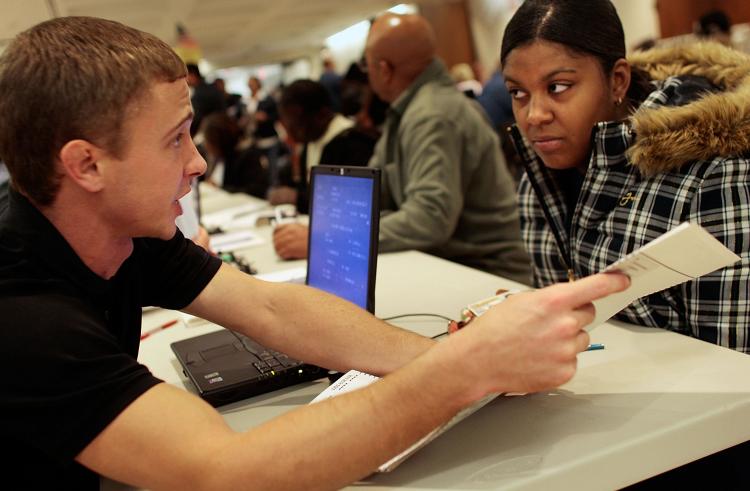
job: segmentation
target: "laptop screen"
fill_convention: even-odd
[[[379,223],[379,190],[380,178],[378,169],[358,167],[317,166],[312,168],[307,284],[348,300],[374,313],[374,291]]]

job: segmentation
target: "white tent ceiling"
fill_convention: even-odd
[[[182,23],[201,47],[204,58],[215,67],[222,67],[280,62],[307,55],[322,47],[326,37],[392,6],[400,2],[384,0],[139,0],[0,0],[0,48],[8,43],[15,34],[41,21],[59,16],[86,15],[112,19],[151,33],[173,45],[176,40],[176,23]]]

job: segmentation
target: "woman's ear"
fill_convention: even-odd
[[[103,182],[99,159],[103,157],[104,153],[95,145],[85,140],[77,139],[68,142],[62,147],[58,155],[62,173],[81,187],[91,192],[96,192],[101,189]]]
[[[623,58],[619,58],[615,63],[611,73],[611,77],[610,81],[611,85],[613,101],[619,106],[622,101],[626,99],[631,80],[631,69],[628,61]]]

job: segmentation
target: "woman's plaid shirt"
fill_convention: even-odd
[[[676,170],[646,178],[626,159],[625,151],[635,138],[626,122],[607,122],[597,124],[592,133],[593,148],[588,169],[574,210],[567,210],[565,196],[548,170],[513,128],[513,136],[527,169],[519,188],[519,203],[523,238],[533,262],[534,284],[539,287],[568,280],[568,268],[579,278],[601,271],[608,265],[685,221],[698,223],[742,259],[734,265],[636,301],[617,315],[617,319],[640,325],[665,328],[743,352],[750,352],[749,314],[750,284],[750,160],[745,156],[716,157],[712,160],[688,162]],[[681,83],[678,77],[663,82],[644,104],[654,106],[668,104],[670,89]],[[566,224],[569,213],[573,213],[569,230]]]

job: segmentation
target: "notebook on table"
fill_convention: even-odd
[[[365,167],[315,166],[311,171],[308,256],[305,284],[346,299],[373,313],[377,258],[379,219],[380,171]],[[225,405],[246,398],[326,376],[327,370],[290,357],[263,346],[244,336],[226,329],[172,343],[171,347],[187,376],[195,386],[200,396],[214,406]]]

